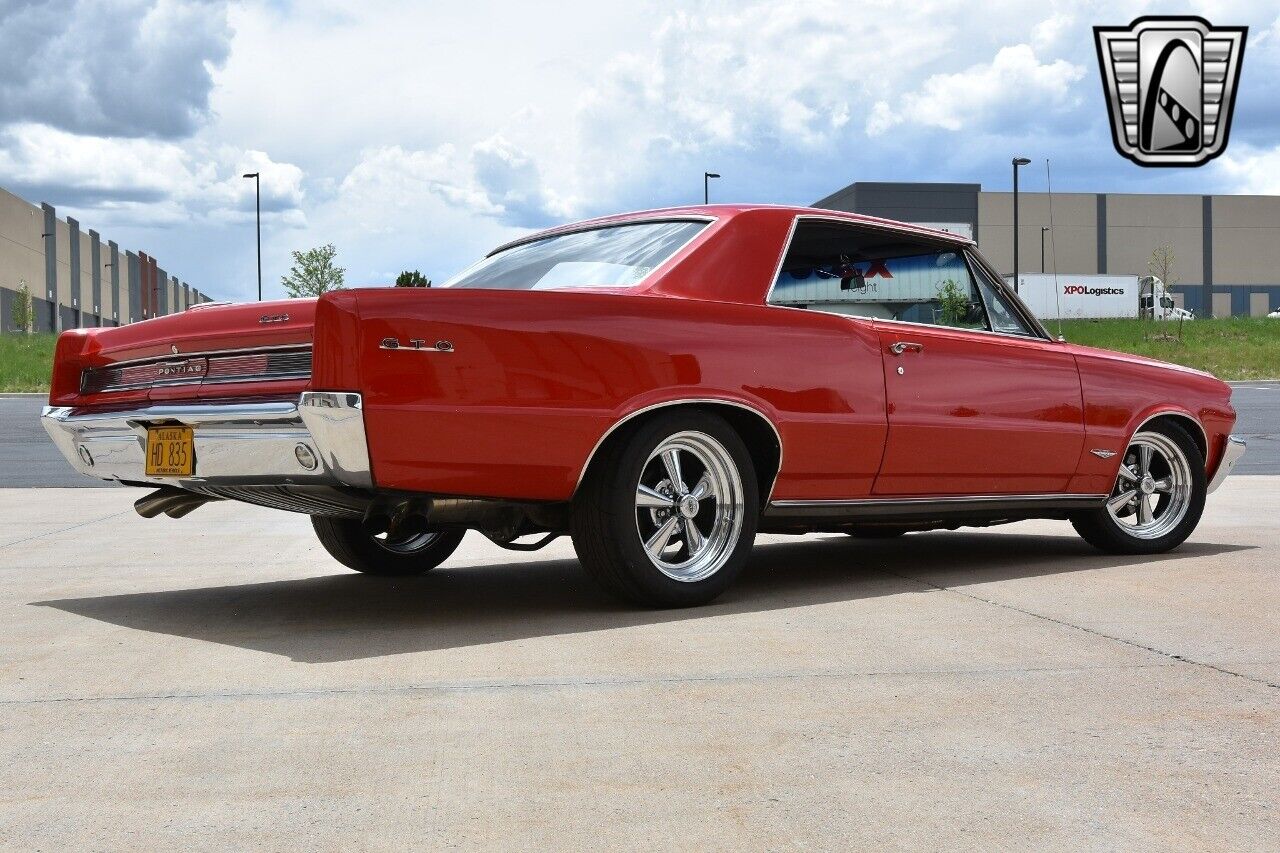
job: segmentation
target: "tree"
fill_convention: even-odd
[[[25,279],[19,279],[19,286],[15,294],[12,309],[13,324],[16,330],[31,334],[34,321],[32,299],[29,287]]]
[[[1148,269],[1151,274],[1161,279],[1167,289],[1173,285],[1177,280],[1175,269],[1175,256],[1171,246],[1167,244],[1161,244],[1154,249],[1148,263]]]
[[[396,277],[395,287],[419,287],[428,288],[432,286],[432,281],[424,277],[417,269],[410,271],[404,271]]]
[[[282,277],[282,284],[290,297],[318,296],[326,292],[343,288],[345,278],[345,268],[334,266],[333,261],[337,251],[332,243],[305,251],[293,251],[294,264],[287,275]]]

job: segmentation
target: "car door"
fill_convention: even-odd
[[[1074,358],[1059,343],[1039,336],[1019,313],[1000,287],[973,258],[964,267],[952,265],[933,300],[898,302],[896,296],[918,300],[922,291],[896,293],[888,280],[879,286],[886,305],[906,306],[892,318],[875,320],[883,355],[888,425],[885,453],[872,493],[879,495],[944,496],[1050,494],[1065,491],[1078,463],[1084,440],[1080,381]],[[909,276],[898,276],[898,285],[909,290]]]

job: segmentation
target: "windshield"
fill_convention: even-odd
[[[629,287],[638,284],[656,267],[669,258],[709,224],[701,221],[665,221],[627,224],[565,234],[518,245],[485,258],[444,283],[442,287],[532,290],[579,287]]]

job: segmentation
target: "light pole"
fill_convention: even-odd
[[[1019,292],[1019,221],[1018,168],[1031,162],[1028,158],[1015,156],[1012,160],[1013,172],[1013,253],[1014,257],[1013,270],[1013,280],[1015,293]]]
[[[1042,275],[1046,271],[1045,266],[1045,235],[1050,229],[1046,226],[1042,226],[1040,230],[1041,244]]]
[[[709,204],[709,179],[718,179],[722,176],[717,173],[704,172],[704,204]]]
[[[256,223],[257,245],[257,267],[258,289],[258,301],[262,302],[262,278],[261,255],[261,230],[260,207],[260,172],[244,173],[243,178],[253,178],[255,181],[255,203]]]

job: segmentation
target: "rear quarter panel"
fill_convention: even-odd
[[[870,330],[835,316],[794,310],[658,296],[542,291],[382,289],[350,292],[321,299],[317,325],[314,388],[359,388],[364,395],[366,426],[376,482],[381,488],[537,500],[562,500],[571,497],[590,453],[611,426],[644,407],[687,398],[723,400],[750,406],[771,419],[783,439],[783,460],[773,497],[846,497],[868,494],[879,466],[885,433],[884,388],[877,342]],[[384,338],[426,340],[424,351],[380,349]],[[454,345],[451,354],[430,349],[442,339]]]
[[[1079,367],[1084,402],[1086,438],[1077,475],[1071,491],[1105,493],[1111,490],[1128,439],[1149,418],[1162,413],[1182,414],[1196,420],[1203,428],[1207,442],[1206,469],[1210,477],[1216,469],[1236,416],[1230,402],[1231,389],[1227,384],[1205,373],[1138,357],[1087,347],[1071,345]],[[1106,461],[1091,453],[1091,449],[1115,450],[1117,455]]]

